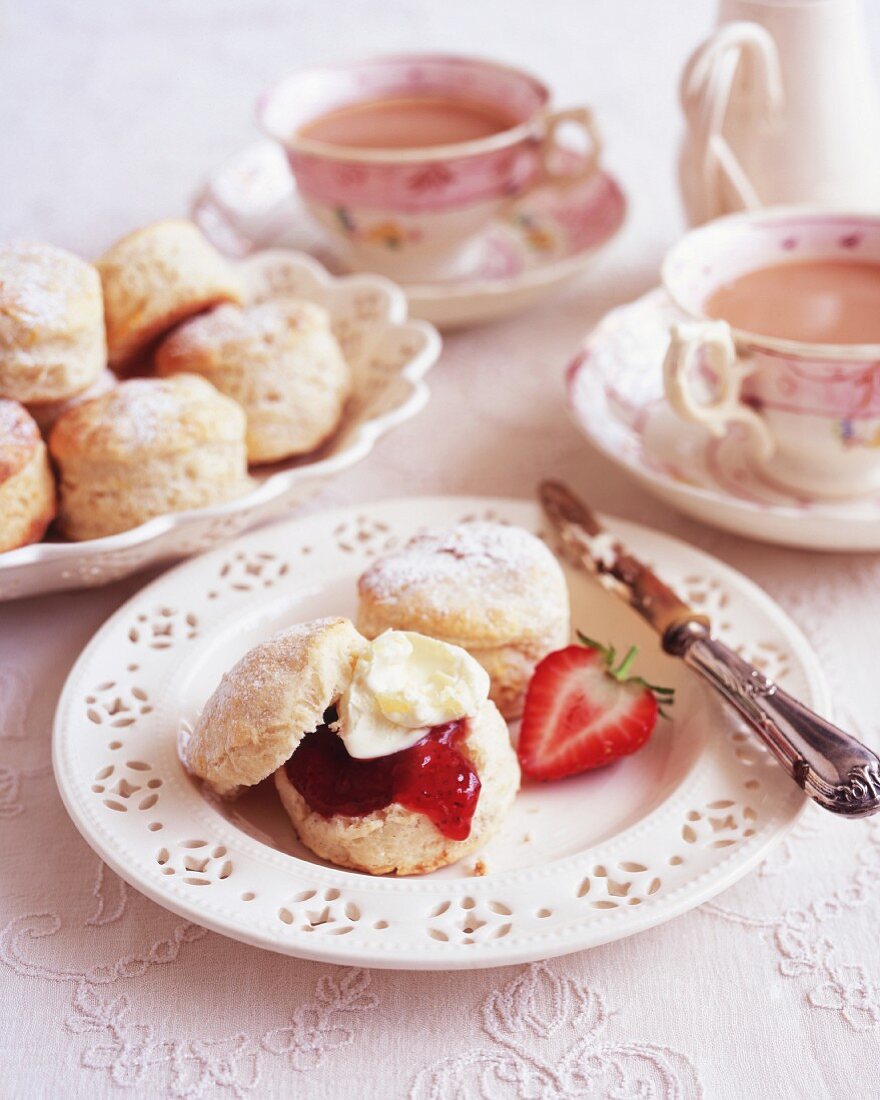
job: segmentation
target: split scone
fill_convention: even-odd
[[[23,406],[16,401],[0,399],[0,552],[11,550],[40,540],[55,514],[55,486],[48,459],[46,448],[36,424]]]
[[[226,798],[273,775],[276,788],[302,842],[319,856],[338,865],[374,874],[424,874],[464,857],[495,834],[519,790],[520,771],[504,720],[488,697],[487,673],[465,651],[416,634],[390,631],[370,644],[346,618],[329,618],[294,626],[252,649],[224,677],[206,705],[183,751],[186,766]]]
[[[77,540],[99,538],[133,528],[158,515],[218,504],[250,489],[246,466],[244,415],[240,408],[197,375],[178,375],[169,379],[133,379],[119,383],[114,389],[61,415],[50,432],[49,448],[59,472],[59,528],[67,537]]]
[[[313,303],[279,298],[244,310],[226,304],[177,328],[157,349],[155,364],[159,376],[188,371],[207,377],[219,390],[240,404],[246,413],[248,458],[252,464],[269,463],[313,451],[337,429],[351,386],[351,371],[331,330],[328,312]]]
[[[63,400],[88,388],[107,365],[101,283],[95,267],[67,252],[41,243],[0,246],[0,396],[26,403]]]
[[[184,220],[165,220],[135,231],[115,243],[97,262],[104,295],[109,363],[117,372],[125,373],[135,364],[140,354],[177,324],[222,302],[241,303],[244,297],[244,287],[231,265],[212,247],[194,223]]]
[[[569,639],[569,597],[563,572],[555,557],[539,538],[518,527],[488,522],[466,522],[447,529],[431,529],[415,536],[401,549],[377,559],[359,580],[358,628],[370,639],[389,629],[417,631],[466,649],[487,671],[491,679],[490,697],[508,720],[521,715],[526,688],[537,663],[550,652],[566,645]]]

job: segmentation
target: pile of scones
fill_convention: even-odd
[[[42,244],[0,245],[0,553],[41,540],[50,526],[68,540],[89,540],[128,530],[155,516],[220,503],[246,493],[253,485],[248,468],[312,453],[337,430],[352,386],[351,371],[332,332],[328,312],[313,303],[283,297],[248,307],[241,278],[190,221],[166,220],[136,231],[114,244],[94,265],[60,249]]]

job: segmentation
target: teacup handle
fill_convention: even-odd
[[[537,182],[575,182],[588,178],[597,170],[602,149],[602,141],[599,129],[590,108],[583,106],[558,110],[548,114],[545,119],[545,129],[540,148],[541,177]],[[588,138],[588,150],[577,170],[573,172],[555,171],[552,166],[553,155],[560,147],[557,142],[557,132],[564,123],[574,123],[582,128]]]
[[[685,420],[702,425],[715,437],[722,437],[730,424],[737,422],[745,424],[751,432],[760,458],[765,461],[772,457],[776,445],[766,424],[759,415],[742,403],[741,393],[743,380],[753,371],[753,363],[738,356],[729,324],[719,320],[675,324],[671,327],[670,340],[663,367],[666,397],[674,411]],[[716,380],[716,392],[713,400],[707,402],[698,400],[692,385],[693,371],[699,355],[712,371]]]

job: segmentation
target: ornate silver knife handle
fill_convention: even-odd
[[[746,720],[773,752],[780,764],[814,801],[833,813],[851,817],[864,817],[880,811],[880,757],[857,740],[816,714],[711,635],[702,624],[689,622],[669,631],[664,640],[664,649],[677,656],[714,686]]]

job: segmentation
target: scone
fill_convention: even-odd
[[[488,678],[482,668],[462,650],[413,633],[391,631],[369,644],[345,618],[319,620],[291,628],[252,649],[227,673],[207,703],[183,751],[186,766],[226,798],[271,776],[301,841],[316,854],[340,866],[375,874],[416,874],[429,872],[463,857],[488,840],[498,830],[519,788],[519,766],[504,722],[488,695]]]
[[[143,228],[119,240],[97,262],[104,294],[109,363],[117,372],[125,373],[148,346],[179,323],[222,302],[240,303],[244,297],[244,288],[233,268],[208,242],[194,224],[185,220],[166,220]]]
[[[47,437],[56,420],[66,412],[80,404],[106,393],[118,384],[118,379],[113,372],[105,367],[93,383],[82,392],[61,400],[28,404],[26,408],[38,425],[43,435]]]
[[[351,371],[330,328],[330,318],[325,309],[308,302],[289,299],[271,301],[243,310],[227,304],[182,325],[159,345],[155,359],[157,373],[164,376],[187,370],[207,377],[220,391],[238,402],[246,412],[248,459],[253,464],[274,462],[313,451],[337,429],[351,385]]]
[[[104,318],[100,280],[96,268],[68,252],[41,243],[0,246],[0,396],[25,403],[63,400],[88,388],[106,366]]]
[[[46,448],[36,424],[24,407],[15,401],[0,399],[0,553],[40,540],[55,514],[55,486],[48,460]]]
[[[567,644],[569,637],[569,603],[567,586],[559,563],[540,539],[518,527],[487,522],[465,522],[449,529],[428,530],[412,538],[403,548],[376,560],[359,580],[358,628],[370,639],[389,629],[414,630],[464,648],[490,673],[492,699],[508,720],[521,715],[527,686],[537,663],[548,653]]]
[[[244,439],[245,417],[240,408],[197,375],[178,375],[169,379],[133,379],[123,382],[104,395],[73,408],[58,419],[49,436],[49,449],[59,471],[59,529],[69,538],[79,540],[99,538],[132,528],[157,515],[218,504],[249,489]]]

